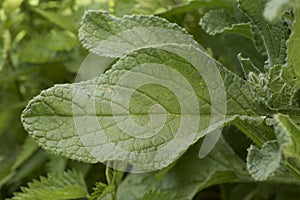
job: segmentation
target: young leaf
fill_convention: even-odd
[[[258,74],[261,71],[251,62],[250,58],[245,58],[241,56],[243,55],[239,54],[238,55],[238,59],[242,68],[244,75],[245,78],[249,80],[250,73]]]
[[[275,173],[281,166],[282,155],[279,151],[279,146],[277,141],[272,141],[265,143],[260,150],[255,146],[253,145],[252,144],[248,150],[247,163],[247,167],[251,175],[254,179],[259,181],[261,180],[265,180],[271,176],[273,176]]]
[[[286,48],[285,44],[288,36],[288,29],[282,20],[279,21],[273,24],[269,23],[264,19],[263,14],[263,10],[267,1],[268,0],[251,0],[253,1],[245,0],[238,0],[239,7],[249,18],[253,26],[254,38],[255,42],[259,49],[262,47],[260,47],[262,44],[268,56],[268,66],[271,67],[275,65],[281,65],[285,63],[286,52]]]
[[[112,187],[100,182],[99,181],[93,189],[93,192],[88,199],[91,200],[102,200],[108,198],[108,195],[109,197],[112,191],[113,193],[113,187]]]
[[[49,174],[47,178],[42,176],[39,181],[36,180],[28,184],[28,188],[23,187],[21,188],[22,192],[15,193],[12,200],[30,200],[35,199],[52,200],[54,199],[58,200],[73,199],[84,198],[88,195],[85,183],[83,177],[77,173],[72,171],[68,171],[61,174]]]
[[[96,187],[92,189],[95,191],[91,194],[89,200],[99,200],[106,199],[110,197],[112,198],[110,199],[116,199],[116,193],[119,186],[122,180],[123,174],[124,174],[123,171],[119,171],[112,168],[109,166],[114,166],[114,163],[108,163],[108,165],[106,167],[106,174],[107,184],[102,183],[100,182],[96,183]]]
[[[269,105],[274,108],[279,109],[289,109],[297,107],[297,106],[293,99],[295,90],[283,80],[282,75],[282,66],[274,66],[271,70],[270,68],[269,77],[269,82],[268,84],[270,89],[271,95]]]
[[[160,14],[160,16],[164,17],[168,17],[176,15],[179,15],[188,12],[199,9],[204,10],[215,8],[218,9],[218,8],[227,9],[231,10],[233,5],[235,4],[235,1],[231,0],[213,0],[207,1],[199,0],[195,0],[191,1],[189,0],[187,1],[182,3],[163,13]]]
[[[256,146],[251,146],[248,151],[247,164],[249,171],[253,177],[257,180],[265,180],[273,176],[278,172],[282,173],[281,171],[283,166],[296,176],[298,179],[300,176],[300,167],[299,163],[300,159],[300,152],[297,147],[300,140],[300,129],[288,116],[280,114],[274,115],[274,127],[277,139],[278,140],[270,141],[265,143],[260,150]],[[290,179],[293,180],[293,178]]]

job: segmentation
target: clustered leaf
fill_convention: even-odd
[[[38,142],[44,148],[73,159],[81,160],[87,162],[104,162],[110,160],[122,160],[142,169],[147,170],[146,164],[157,169],[167,166],[175,160],[192,144],[212,130],[221,126],[222,118],[210,125],[214,129],[208,129],[210,112],[208,108],[214,106],[209,97],[209,92],[205,85],[209,83],[199,75],[202,67],[211,66],[216,66],[224,82],[224,89],[227,95],[226,118],[222,123],[234,120],[237,116],[258,119],[264,118],[267,113],[268,108],[258,102],[259,88],[253,86],[230,72],[205,54],[202,49],[197,48],[197,43],[183,29],[160,18],[148,16],[126,16],[122,19],[110,16],[108,13],[99,11],[88,11],[83,20],[83,25],[80,31],[80,36],[82,44],[94,53],[101,56],[122,57],[113,65],[111,70],[92,80],[71,85],[57,85],[43,92],[31,101],[23,113],[22,120],[25,128]],[[129,136],[126,132],[137,132],[134,128],[123,130],[119,128],[119,124],[115,121],[116,117],[124,118],[128,115],[119,108],[118,113],[113,113],[110,103],[125,102],[121,99],[114,99],[111,91],[133,87],[132,85],[116,86],[119,80],[129,71],[135,72],[130,76],[135,77],[134,73],[139,73],[141,77],[146,75],[150,72],[140,70],[136,72],[140,64],[149,64],[166,65],[184,76],[191,86],[189,94],[196,93],[198,108],[192,107],[184,113],[190,115],[190,122],[199,123],[196,128],[196,136],[184,131],[185,136],[180,142],[182,147],[156,155],[157,162],[151,163],[145,158],[127,156],[129,152],[149,152],[149,158],[153,156],[150,152],[163,149],[165,144],[172,140],[173,136],[176,132],[176,124],[174,128],[173,122],[178,121],[180,116],[180,109],[174,105],[179,104],[168,100],[175,97],[161,96],[163,92],[158,93],[154,92],[161,89],[154,85],[149,89],[145,88],[143,92],[151,98],[147,98],[143,95],[137,95],[130,108],[130,116],[142,121],[142,125],[145,125],[145,118],[148,114],[146,101],[151,105],[160,104],[167,110],[168,114],[164,129],[150,141]],[[150,68],[151,76],[157,81],[165,78],[172,71],[166,71],[162,69]],[[97,139],[99,144],[94,143],[95,137],[99,131],[103,131],[110,139],[101,138]],[[109,141],[118,143],[118,147],[127,150],[123,152],[117,148],[108,150]],[[184,58],[170,52],[173,48],[177,48]],[[202,120],[198,122],[197,108],[203,116]],[[195,52],[195,61],[189,60],[191,52]],[[147,32],[151,40],[144,41],[143,36]],[[97,121],[100,123],[101,129],[92,125]],[[175,85],[180,80],[173,74]],[[115,35],[125,32],[126,40],[123,35],[118,35],[115,41]],[[126,35],[126,32],[133,29],[130,35]],[[165,36],[159,35],[163,29]],[[207,66],[196,65],[202,62]],[[185,47],[186,41],[191,43]],[[95,102],[96,111],[94,109],[93,102]],[[95,120],[89,117],[95,115]],[[105,48],[104,44],[111,44]],[[199,81],[203,87],[199,88]],[[170,35],[165,35],[170,31]],[[161,137],[165,138],[162,142]]]
[[[111,198],[124,199],[193,199],[199,191],[216,184],[243,182],[270,181],[299,185],[300,169],[300,154],[298,146],[300,142],[299,73],[299,9],[294,1],[243,0],[233,1],[218,0],[206,1],[185,1],[181,2],[160,0],[153,4],[149,1],[141,2],[134,6],[132,2],[127,5],[137,12],[158,14],[166,18],[199,8],[200,25],[204,31],[214,38],[235,34],[249,42],[254,42],[259,58],[267,58],[259,67],[252,57],[246,58],[240,53],[235,56],[240,68],[241,74],[237,75],[232,68],[218,61],[218,57],[208,53],[185,29],[160,17],[145,15],[128,15],[117,17],[105,11],[90,10],[85,13],[79,31],[80,42],[90,52],[101,57],[109,57],[110,64],[103,74],[89,80],[71,84],[59,84],[43,91],[29,102],[22,114],[22,122],[25,129],[37,142],[42,148],[71,159],[92,163],[100,162],[113,165],[116,169],[107,169],[106,174],[107,184],[103,182],[97,183],[92,194],[88,195],[82,176],[74,172],[66,172],[60,177],[51,174],[47,177],[29,184],[29,188],[22,188],[22,193],[16,193],[14,199],[47,198],[67,199],[87,197],[94,200]],[[70,21],[69,26],[63,27],[69,19],[62,19],[59,15],[34,8],[35,12],[67,31],[53,32],[46,36],[41,36],[27,43],[27,50],[49,38],[48,49],[41,51],[37,58],[32,57],[26,62],[33,63],[43,63],[58,57],[58,52],[71,50],[76,44],[73,35],[76,29]],[[199,150],[207,140],[214,139],[212,133],[227,125],[236,126],[231,133],[243,133],[251,140],[245,161],[236,152],[235,148],[225,136],[220,136],[211,152],[204,158],[199,154]],[[37,149],[34,145],[18,157],[14,170]],[[116,170],[131,169],[136,172],[149,172],[141,174],[130,174],[122,181],[123,173]],[[111,13],[117,13],[119,8],[111,1],[109,5]],[[293,23],[289,24],[287,18],[293,19]],[[24,146],[32,143],[29,139]],[[62,196],[62,191],[70,192]],[[209,8],[217,9],[205,12]],[[215,70],[219,74],[210,73]],[[294,10],[289,9],[293,4]]]

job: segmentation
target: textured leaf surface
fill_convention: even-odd
[[[192,144],[206,134],[222,126],[226,122],[230,121],[239,116],[244,116],[262,119],[268,110],[257,102],[258,89],[229,72],[203,52],[192,39],[184,30],[159,18],[140,16],[126,17],[119,19],[102,12],[88,12],[85,19],[81,33],[82,42],[95,53],[117,57],[127,54],[118,61],[109,71],[97,78],[90,81],[69,85],[58,85],[43,92],[30,102],[23,114],[22,118],[25,129],[35,138],[42,147],[55,153],[86,162],[103,162],[113,160],[117,160],[124,164],[128,163],[141,170],[148,170],[159,169],[168,165],[175,160]],[[135,25],[149,27],[162,27],[177,34],[173,37],[157,36],[148,41],[131,46],[127,38],[118,40],[121,44],[117,50],[102,47],[104,39],[125,30],[125,28],[134,29]],[[182,45],[181,42],[191,41],[191,46]],[[98,31],[87,31],[87,29],[95,30],[96,26]],[[129,40],[134,39],[130,35]],[[99,23],[103,24],[102,29]],[[149,48],[152,46],[158,49]]]
[[[256,180],[264,180],[271,176],[273,176],[278,169],[280,168],[281,156],[282,156],[280,152],[279,151],[279,146],[277,141],[271,141],[264,144],[260,150],[256,147],[252,145],[250,147],[248,150],[247,163],[247,167],[252,177]]]
[[[87,192],[86,186],[82,176],[74,172],[70,171],[69,172],[65,172],[61,174],[49,174],[47,178],[41,176],[40,181],[36,180],[28,184],[28,188],[22,187],[22,193],[15,193],[12,199],[15,200],[27,200],[38,199],[51,200],[55,199],[58,200],[71,199],[75,199],[87,197],[88,193]]]
[[[300,152],[298,147],[300,139],[300,129],[288,116],[280,114],[274,115],[274,126],[277,140],[271,141],[265,143],[259,151],[258,147],[252,146],[248,149],[247,166],[252,176],[257,180],[265,180],[277,174],[283,174],[283,166],[297,177],[300,177],[300,168],[299,164],[300,158]]]
[[[200,23],[201,27],[209,34],[214,35],[218,33],[227,32],[233,32],[241,35],[251,39],[253,38],[253,36],[251,32],[251,28],[249,23],[244,23],[240,22],[235,18],[226,13],[224,10],[213,10],[208,12],[201,18]]]
[[[133,50],[165,44],[170,44],[170,43],[194,45],[201,48],[192,38],[187,32],[176,24],[170,23],[164,19],[152,16],[135,15],[125,16],[122,18],[118,18],[110,15],[106,12],[100,11],[88,11],[83,18],[82,25],[79,32],[79,37],[83,46],[92,52],[100,56],[119,57]]]
[[[282,77],[282,66],[275,66],[270,70],[269,85],[270,91],[271,93],[270,106],[277,109],[289,109],[294,107],[295,109],[296,105],[296,104],[293,99],[294,93],[294,88],[287,84]]]
[[[112,192],[113,188],[112,188],[106,184],[99,182],[100,183],[96,183],[96,185],[93,189],[93,191],[89,198],[89,200],[101,200],[110,199],[110,193]]]
[[[268,65],[272,67],[277,64],[285,64],[286,50],[285,44],[288,36],[288,29],[282,20],[272,24],[266,21],[263,16],[263,11],[267,0],[255,0],[251,1],[245,0],[239,0],[238,2],[241,10],[244,11],[251,21],[253,25],[254,38],[259,50],[262,44],[268,56]]]

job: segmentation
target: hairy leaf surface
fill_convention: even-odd
[[[92,51],[100,55],[119,57],[127,53],[108,72],[93,80],[70,85],[58,85],[43,92],[30,102],[23,114],[23,123],[25,128],[39,143],[44,148],[73,159],[82,160],[88,162],[102,162],[112,160],[117,160],[124,164],[128,163],[141,170],[159,169],[168,165],[179,157],[189,146],[208,133],[239,116],[262,119],[268,110],[263,104],[258,103],[257,88],[239,78],[228,71],[209,57],[185,31],[175,25],[156,17],[136,16],[132,17],[126,16],[122,19],[113,17],[104,12],[87,12],[81,32],[82,42]],[[137,40],[137,43],[130,43],[141,36],[138,30],[149,31],[149,26],[153,37],[145,42],[143,38]],[[155,33],[155,28],[177,34],[172,37],[167,35],[159,37]],[[126,32],[126,28],[136,34],[125,38],[118,36],[116,41],[114,36],[120,32]],[[106,38],[114,37],[110,46],[115,48],[104,48],[103,44],[108,44]],[[187,41],[191,41],[191,46],[180,44]],[[120,47],[115,46],[117,40]]]

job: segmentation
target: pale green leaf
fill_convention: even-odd
[[[30,102],[23,114],[22,119],[25,128],[38,142],[43,148],[70,158],[90,162],[102,162],[112,160],[118,160],[128,162],[138,168],[146,170],[165,167],[176,159],[193,143],[208,132],[222,125],[222,117],[211,122],[211,111],[212,105],[207,87],[199,87],[199,83],[204,84],[206,83],[190,63],[177,55],[163,50],[151,49],[138,51],[128,55],[116,63],[111,70],[94,80],[71,85],[58,85],[43,92]],[[226,86],[227,98],[227,122],[233,119],[238,115],[261,118],[258,114],[263,114],[267,111],[250,98],[255,98],[251,86],[226,71],[220,71]],[[132,73],[128,78],[137,80],[142,77],[141,81],[144,86],[130,89],[133,85],[129,81],[116,85],[122,77],[125,77]],[[133,93],[127,105],[124,96],[117,98],[118,94],[113,91],[125,91],[129,89]],[[156,130],[156,126],[161,128],[157,135],[153,135],[149,141],[131,134],[143,135]],[[177,132],[180,124],[180,120],[187,120],[184,125],[191,131]],[[158,116],[153,120],[159,120],[149,125],[149,110]],[[129,152],[148,153],[142,157],[127,156]],[[163,151],[155,155],[156,163],[148,163],[148,159],[157,151]],[[165,151],[164,146],[170,142],[175,149],[171,151]],[[121,125],[123,120],[128,121],[131,117],[134,122],[129,126]],[[151,111],[152,105],[162,105],[166,111],[158,109]],[[201,59],[209,66],[210,58],[203,56],[198,52]],[[169,86],[177,88],[175,93],[160,84]],[[143,83],[151,73],[151,82],[147,84]],[[173,136],[175,134],[185,134],[181,139]],[[184,106],[185,110],[181,115],[180,106]],[[201,120],[198,120],[198,111],[199,107]],[[185,77],[185,80],[181,79],[178,73]],[[192,128],[198,134],[192,135]],[[110,146],[117,143],[117,148]],[[128,110],[122,106],[129,106]],[[101,131],[106,135],[102,137]],[[179,149],[177,142],[181,143]],[[180,88],[186,88],[186,92]],[[145,129],[140,127],[146,125]],[[181,105],[182,101],[186,105]],[[164,65],[169,68],[161,67]]]
[[[279,151],[279,146],[277,141],[271,141],[266,143],[259,150],[256,146],[252,145],[250,147],[248,150],[247,163],[247,167],[251,175],[254,179],[259,181],[264,180],[275,174],[275,173],[281,166],[282,155]]]
[[[264,105],[257,102],[260,97],[258,96],[259,88],[254,87],[226,70],[212,59],[201,49],[196,48],[197,44],[184,30],[157,17],[135,16],[126,16],[122,19],[110,16],[106,13],[93,11],[86,14],[81,31],[81,38],[84,44],[96,54],[118,57],[128,52],[135,51],[122,58],[108,71],[99,77],[90,81],[70,85],[58,85],[43,92],[29,103],[22,116],[22,120],[25,128],[38,142],[42,147],[53,152],[70,158],[92,163],[118,160],[123,165],[131,164],[135,168],[141,170],[150,170],[163,168],[178,158],[189,146],[208,133],[220,127],[239,116],[263,119],[268,110]],[[136,28],[134,26],[146,28],[162,27],[166,34],[159,37],[155,32],[148,33],[154,37],[138,38],[134,34],[140,35],[139,28],[126,38],[118,37],[118,46],[114,46],[116,42],[114,37],[112,45],[103,47],[103,40],[117,33]],[[133,45],[128,41],[140,38],[141,42]],[[189,41],[193,46],[180,45]],[[178,35],[167,36],[170,32]]]
[[[39,199],[48,200],[60,200],[73,199],[84,198],[88,195],[85,183],[83,177],[79,174],[75,172],[70,171],[64,172],[60,174],[55,174],[53,173],[48,175],[48,177],[41,177],[39,181],[35,180],[28,184],[28,188],[26,187],[21,187],[22,192],[15,193],[12,200],[41,200]]]
[[[230,15],[223,10],[213,10],[208,12],[201,18],[200,23],[201,26],[208,34],[213,35],[224,32],[233,32],[241,35],[251,39],[253,38],[253,35],[252,35],[250,23],[247,23],[239,22],[239,20]]]
[[[271,21],[278,20],[282,15],[284,10],[285,10],[291,6],[293,1],[294,0],[271,0],[266,4],[264,12],[264,16],[267,20]]]
[[[278,114],[274,116],[273,123],[276,135],[277,140],[266,142],[260,150],[256,146],[251,146],[248,150],[247,163],[247,167],[252,176],[257,180],[265,180],[272,177],[277,174],[287,174],[283,169],[284,166],[290,173],[294,174],[296,178],[300,178],[300,151],[297,147],[300,140],[300,129],[287,115]],[[293,181],[292,176],[288,181]]]
[[[79,37],[83,46],[92,52],[100,56],[116,57],[120,57],[128,52],[142,48],[151,47],[159,45],[172,43],[194,45],[201,48],[184,29],[173,23],[169,23],[167,20],[153,16],[133,15],[120,18],[115,17],[103,11],[88,11],[83,18],[82,25],[79,32]]]

